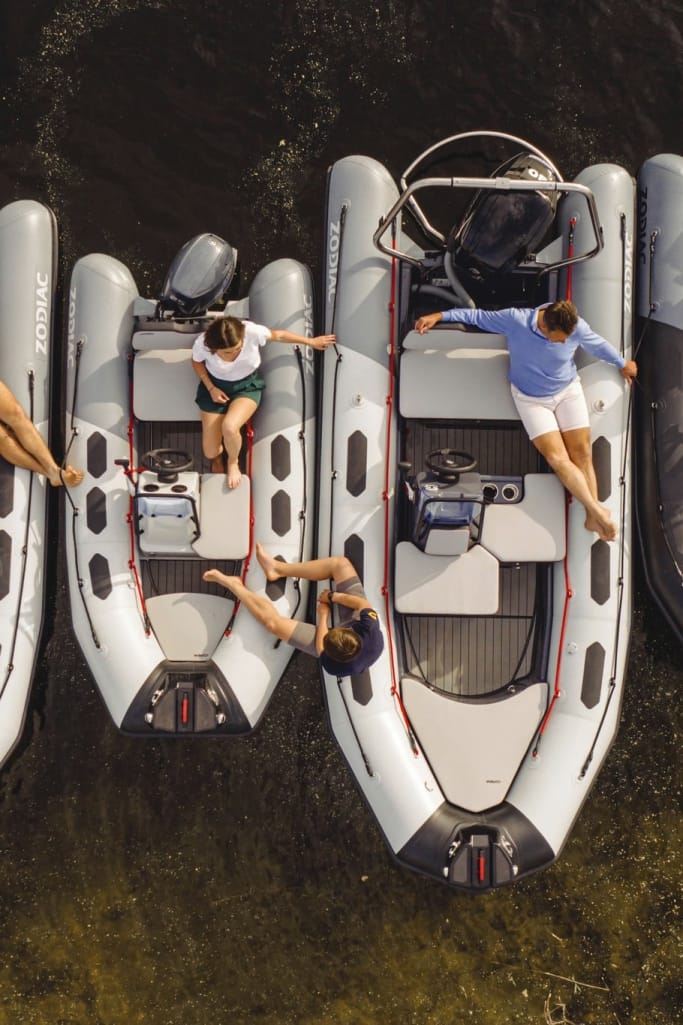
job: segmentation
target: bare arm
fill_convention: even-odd
[[[428,314],[421,317],[416,321],[415,328],[420,334],[424,334],[442,320],[442,316],[441,312],[435,312],[437,313]]]
[[[335,343],[336,337],[334,334],[317,336],[312,338],[306,337],[284,330],[271,330],[269,341],[282,342],[292,344],[305,345],[317,350],[322,350]]]
[[[636,362],[632,360],[628,360],[620,372],[629,385],[637,377],[638,370]]]
[[[221,403],[229,401],[229,397],[219,388],[212,382],[209,376],[204,362],[192,360],[192,367],[194,371],[205,386],[213,402]]]
[[[329,604],[323,600],[322,596],[318,599],[317,612],[317,618],[315,638],[315,644],[316,652],[320,655],[323,651],[323,640],[325,636],[329,631],[329,617],[330,613]]]
[[[352,609],[359,610],[372,607],[371,603],[364,597],[356,595],[352,595],[345,592],[325,590],[320,595],[319,601],[327,603],[329,605],[333,604]]]

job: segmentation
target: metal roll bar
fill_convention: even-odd
[[[541,274],[545,274],[592,258],[600,252],[604,244],[594,195],[588,187],[575,182],[564,182],[558,170],[545,154],[526,140],[504,133],[479,131],[458,134],[440,141],[425,151],[409,166],[400,179],[401,194],[390,210],[382,219],[373,236],[373,243],[383,253],[418,267],[421,261],[407,253],[385,245],[382,240],[390,226],[404,206],[408,206],[423,232],[440,246],[446,246],[446,237],[430,223],[414,195],[419,191],[428,188],[470,189],[484,191],[527,191],[557,193],[577,193],[585,198],[595,239],[595,245],[591,250],[549,264],[539,265]],[[557,176],[558,181],[522,181],[510,179],[501,176],[492,178],[452,177],[427,177],[408,184],[407,179],[419,166],[441,149],[461,140],[476,137],[495,138],[518,144],[542,159]]]

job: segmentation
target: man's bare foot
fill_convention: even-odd
[[[263,570],[266,578],[270,582],[274,582],[281,578],[281,574],[278,569],[278,561],[268,553],[265,550],[261,544],[257,543],[255,548],[257,559]]]
[[[223,453],[221,452],[220,454],[211,460],[210,465],[211,469],[211,473],[221,473],[225,472],[225,465]]]
[[[609,542],[614,541],[617,535],[617,528],[608,511],[601,508],[601,515],[587,515],[584,524],[585,528],[589,531],[597,533],[601,540]]]
[[[228,589],[236,595],[235,586],[239,587],[242,583],[241,579],[236,576],[229,576],[216,569],[211,569],[204,572],[203,579],[205,582],[218,584]]]
[[[233,489],[239,486],[242,476],[238,463],[228,463],[227,470],[227,475],[226,479],[228,488]]]
[[[71,466],[67,466],[60,469],[58,475],[50,478],[50,483],[56,487],[63,484],[71,488],[80,484],[84,478],[84,472],[76,469]]]

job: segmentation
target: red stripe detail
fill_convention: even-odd
[[[181,721],[183,725],[187,724],[189,716],[189,700],[187,696],[183,696],[181,703]]]
[[[554,705],[560,694],[560,680],[566,630],[570,601],[573,596],[568,567],[569,545],[569,508],[572,498],[567,492],[565,510],[565,556],[563,562],[565,581],[565,597],[556,664],[554,692],[549,706],[539,729],[536,744],[532,753],[533,758],[537,756],[537,749],[551,715]]]
[[[484,882],[485,880],[486,859],[483,853],[480,853],[478,859],[478,878],[480,882]]]
[[[394,257],[392,261],[390,302],[389,306],[390,318],[390,339],[388,368],[389,372],[389,386],[386,400],[387,412],[387,421],[384,463],[385,467],[384,486],[382,497],[384,505],[384,572],[382,590],[385,600],[385,626],[387,634],[391,672],[391,693],[398,705],[410,741],[413,754],[417,757],[419,753],[409,719],[402,701],[396,678],[392,624],[393,620],[389,597],[390,527],[390,511],[389,507],[390,489],[390,474],[394,472],[390,460],[395,391],[396,304],[396,293],[397,261]]]

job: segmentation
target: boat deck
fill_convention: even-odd
[[[216,568],[229,575],[240,574],[242,562],[208,561],[197,558],[167,558],[149,557],[141,559],[143,593],[146,598],[164,594],[199,593],[225,596],[225,589],[217,585],[206,583],[201,577],[208,567]],[[141,455],[151,450],[165,448],[185,451],[193,457],[195,469],[206,472],[208,467],[201,448],[201,424],[194,422],[165,422],[137,421],[138,450]]]
[[[434,687],[458,696],[475,697],[495,691],[530,672],[535,655],[535,611],[545,599],[545,572],[535,564],[522,563],[501,567],[500,610],[493,616],[434,616],[404,615],[398,617],[404,652],[404,665],[407,672],[427,681]],[[415,471],[423,468],[428,453],[445,448],[468,452],[477,460],[477,471],[483,475],[500,476],[542,472],[543,460],[530,442],[520,423],[508,423],[487,428],[410,420],[403,423],[401,458],[411,463]]]

